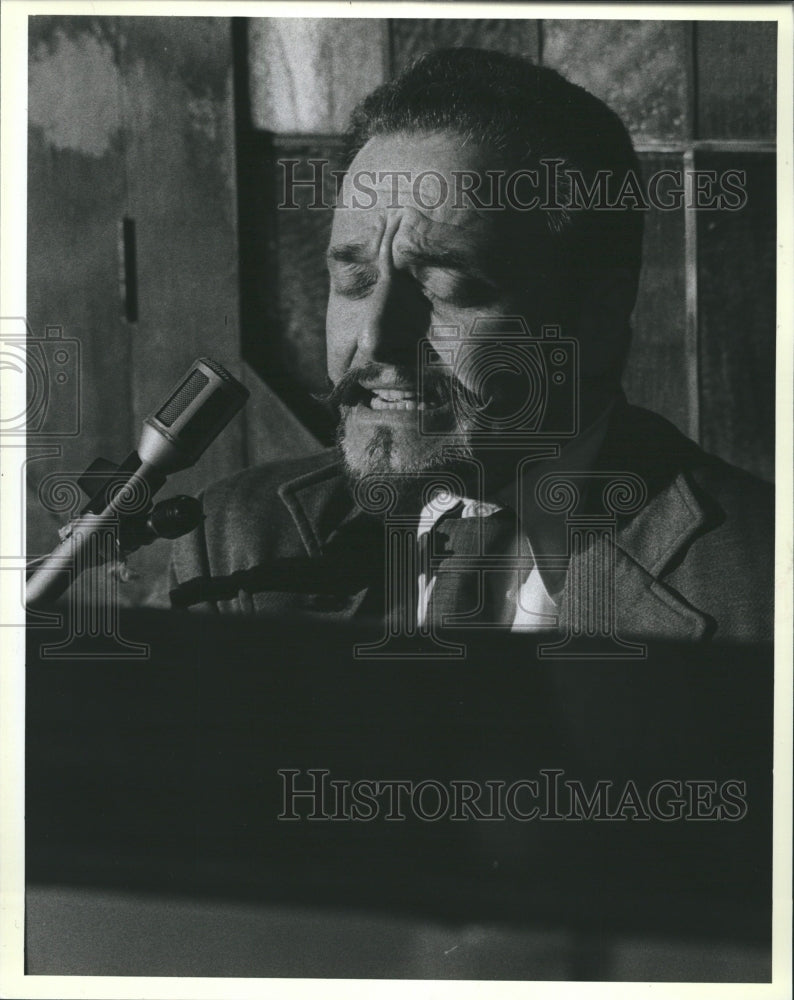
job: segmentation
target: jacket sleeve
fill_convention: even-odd
[[[172,596],[182,585],[190,581],[211,576],[203,521],[197,528],[173,542],[167,570],[161,574],[152,591],[151,600],[146,602],[149,607],[172,608],[179,606]],[[217,613],[219,608],[213,603],[208,601],[193,605],[189,608],[194,611]],[[203,504],[204,496],[199,495],[199,499]]]

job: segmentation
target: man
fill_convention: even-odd
[[[244,472],[206,491],[204,527],[176,544],[171,566],[174,605],[243,613],[308,612],[334,618],[387,618],[393,631],[428,632],[449,625],[696,640],[711,637],[750,640],[769,638],[772,622],[772,490],[754,478],[704,453],[659,417],[627,405],[619,389],[640,267],[642,216],[629,196],[608,209],[579,201],[605,171],[613,193],[640,173],[625,127],[604,104],[550,70],[500,53],[462,49],[433,52],[369,96],[354,112],[348,136],[350,153],[327,252],[331,285],[326,319],[330,399],[340,414],[338,448],[308,458]]]

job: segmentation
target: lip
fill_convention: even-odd
[[[355,420],[367,423],[392,423],[403,424],[435,421],[446,416],[452,407],[448,404],[432,407],[427,407],[420,403],[409,407],[395,406],[380,408],[373,408],[367,402],[360,401],[348,407],[349,413]]]
[[[402,383],[380,383],[360,382],[359,385],[364,389],[371,392],[380,391],[391,391],[404,392],[416,394],[418,390],[415,384]]]
[[[393,380],[381,381],[357,381],[347,391],[341,402],[351,409],[359,405],[377,412],[405,411],[409,412],[439,410],[449,401],[432,388],[422,392],[415,381],[397,381]]]

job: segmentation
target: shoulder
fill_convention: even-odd
[[[674,477],[683,472],[698,493],[724,504],[736,515],[761,510],[772,513],[774,505],[774,486],[751,473],[727,462],[703,449],[662,416],[639,407],[629,405],[620,411],[618,419],[619,427],[610,429],[611,438],[617,439],[617,452],[631,457],[631,468],[637,468],[652,488],[663,488]]]
[[[648,461],[657,465],[663,475],[684,473],[698,499],[702,501],[717,525],[741,522],[744,528],[768,534],[773,526],[774,508],[774,486],[753,474],[730,463],[704,450],[661,416],[636,407],[630,407],[631,422],[646,444],[645,448]]]
[[[690,470],[688,478],[694,494],[706,513],[712,529],[708,536],[712,549],[718,552],[726,568],[732,564],[746,574],[754,569],[757,575],[771,574],[771,568],[774,564],[775,516],[775,493],[773,485],[712,455],[706,455],[704,461]]]
[[[712,560],[714,566],[743,562],[746,567],[756,567],[773,559],[774,531],[774,486],[702,449],[661,416],[637,407],[625,406],[609,431],[611,469],[632,471],[642,479],[648,494],[647,510],[642,513],[646,527],[671,538],[678,524],[689,538],[689,554]]]
[[[762,512],[774,515],[774,485],[761,479],[747,471],[732,465],[712,455],[704,453],[704,461],[691,469],[691,476],[695,483],[705,492],[721,502],[734,513],[757,515]]]
[[[657,492],[657,499],[650,502],[654,523],[646,522],[646,531],[669,542],[681,534],[680,544],[672,548],[662,576],[665,584],[716,623],[716,635],[727,639],[766,640],[772,629],[775,530],[773,485],[701,449],[662,417],[631,407],[632,432],[644,445],[641,466]]]

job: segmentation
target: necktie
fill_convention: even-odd
[[[460,517],[460,506],[443,517],[426,536],[432,568],[432,586],[427,606],[427,621],[437,628],[476,625],[481,627],[511,625],[516,602],[508,597],[509,592],[516,593],[531,569],[528,547],[517,529],[515,512],[502,508],[486,517]]]

